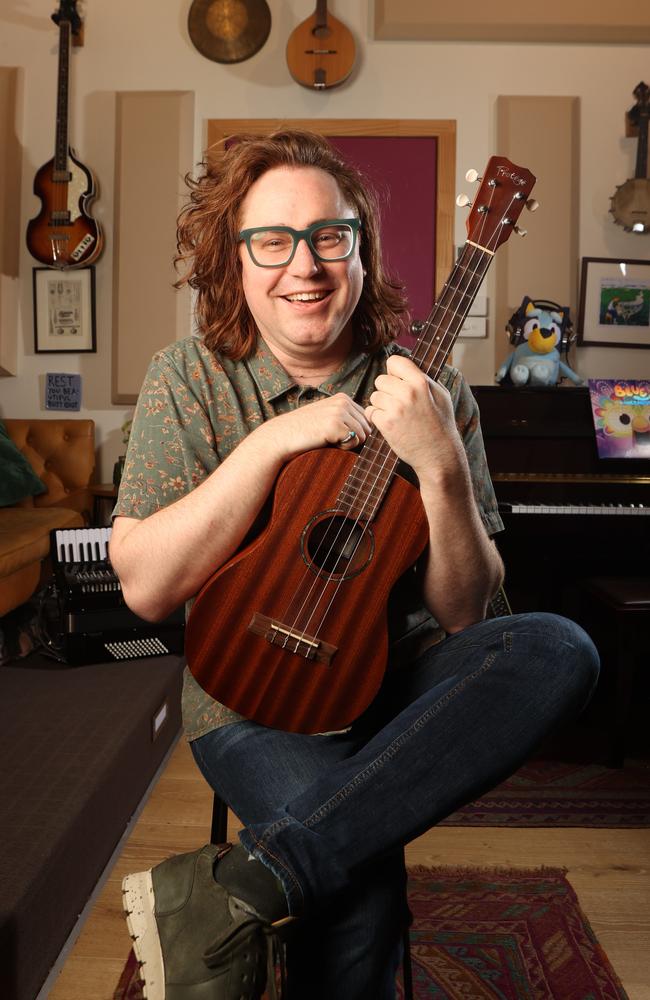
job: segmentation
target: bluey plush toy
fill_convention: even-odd
[[[562,361],[557,345],[564,349],[568,346],[570,325],[569,310],[548,302],[537,302],[525,296],[521,305],[508,324],[511,340],[517,346],[496,373],[496,382],[511,381],[513,385],[547,386],[554,385],[564,376],[577,385],[584,385],[584,380]]]

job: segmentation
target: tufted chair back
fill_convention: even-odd
[[[35,472],[47,486],[47,493],[23,501],[21,506],[47,507],[63,507],[77,510],[87,516],[92,508],[92,498],[88,488],[95,465],[94,421],[81,419],[46,418],[38,419],[15,419],[3,418],[8,434],[30,463]]]

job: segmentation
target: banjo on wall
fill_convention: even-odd
[[[629,232],[640,233],[650,233],[650,178],[648,178],[648,121],[650,117],[650,88],[642,81],[633,92],[637,103],[626,113],[626,118],[638,135],[638,141],[635,176],[619,186],[612,197],[610,210],[615,222]]]

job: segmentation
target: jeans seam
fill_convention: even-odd
[[[266,839],[279,829],[290,824],[288,819],[274,824],[264,832],[264,836],[261,840],[247,827],[247,832],[262,853],[267,857],[273,860],[286,875],[299,895],[302,902],[304,905],[304,894],[300,883],[294,873],[278,855],[268,847]]]
[[[303,825],[308,828],[314,825],[326,816],[334,808],[349,797],[350,793],[358,787],[380,767],[394,756],[397,752],[411,737],[417,731],[452,701],[456,695],[464,689],[468,683],[485,673],[492,665],[498,654],[495,652],[488,654],[483,664],[472,673],[467,676],[433,704],[411,726],[388,746],[383,751],[380,756],[370,763],[325,803],[303,821]]]

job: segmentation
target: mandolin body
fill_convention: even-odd
[[[325,89],[339,85],[347,79],[353,69],[355,58],[355,43],[351,32],[344,24],[328,12],[324,17],[317,12],[297,26],[289,37],[286,50],[287,63],[292,77],[301,85],[314,89]]]
[[[355,461],[355,454],[331,448],[307,452],[286,464],[276,484],[271,518],[260,536],[236,554],[207,581],[193,604],[186,629],[186,655],[191,673],[209,695],[244,716],[270,727],[301,733],[325,732],[345,728],[370,704],[381,683],[387,659],[387,603],[391,589],[402,574],[414,564],[428,543],[428,526],[418,489],[395,475],[371,524],[337,510],[338,494]]]

